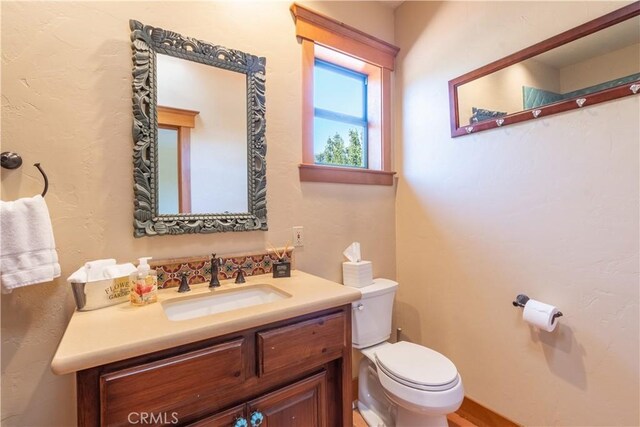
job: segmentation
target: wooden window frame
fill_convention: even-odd
[[[163,106],[157,106],[158,128],[172,129],[177,131],[178,141],[177,154],[178,152],[178,187],[179,209],[179,213],[191,213],[191,178],[190,145],[190,130],[195,127],[195,117],[200,113],[196,111]]]
[[[392,172],[391,143],[391,75],[399,48],[338,21],[320,14],[294,3],[290,8],[296,24],[296,34],[302,45],[302,141],[303,147],[302,162],[299,166],[300,181],[380,185],[392,185],[396,172]],[[368,75],[367,102],[369,123],[368,130],[368,169],[321,165],[315,164],[313,132],[314,111],[313,92],[314,63],[316,58]]]

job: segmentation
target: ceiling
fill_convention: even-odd
[[[398,0],[394,1],[390,0],[378,0],[378,2],[383,4],[391,9],[395,9],[399,6],[405,1],[403,0]]]

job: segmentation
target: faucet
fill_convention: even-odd
[[[237,273],[235,281],[236,285],[237,284],[245,283],[244,273],[242,269],[242,266],[238,266]]]
[[[188,292],[191,290],[189,286],[186,273],[182,273],[181,282],[178,291],[180,293]]]
[[[217,258],[215,253],[213,253],[211,259],[211,279],[209,283],[209,288],[213,290],[214,289],[220,286],[219,277],[218,279],[219,267],[223,262],[222,258]]]

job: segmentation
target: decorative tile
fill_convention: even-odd
[[[158,288],[179,287],[183,273],[187,273],[189,285],[211,281],[211,267],[210,256],[206,256],[150,261],[150,267],[156,270],[158,277]],[[220,256],[223,260],[219,269],[218,280],[224,280],[234,278],[239,267],[243,269],[245,276],[268,274],[272,272],[274,262],[279,260],[274,252],[263,252],[265,253],[234,256]],[[293,261],[293,249],[289,249],[282,260]]]

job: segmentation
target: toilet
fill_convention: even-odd
[[[360,350],[364,356],[359,365],[358,399],[357,408],[370,427],[444,427],[448,425],[446,415],[456,411],[461,405],[464,395],[462,381],[454,364],[442,354],[421,345],[402,341],[391,343],[387,341],[391,334],[391,326],[393,302],[398,283],[387,279],[375,279],[372,285],[359,288],[363,297],[353,303],[352,337],[353,347]]]

